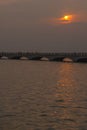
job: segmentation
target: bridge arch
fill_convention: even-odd
[[[55,57],[51,59],[51,61],[55,61],[64,62],[73,62],[73,58],[65,57]]]
[[[85,58],[81,58],[77,59],[77,62],[87,62],[87,57]]]
[[[48,59],[51,61],[59,61],[59,62],[63,61],[63,58],[65,57],[53,57]]]
[[[6,56],[2,56],[0,57],[3,61],[5,58],[5,60],[9,58]]]
[[[45,57],[41,57],[41,59],[39,60],[44,61],[49,61],[49,58]]]
[[[73,62],[73,59],[71,58],[65,57],[64,59],[63,57],[63,62]]]
[[[28,60],[28,57],[26,56],[22,56],[21,55],[20,60]]]
[[[41,56],[29,56],[28,59],[31,60],[39,60],[43,57]]]
[[[7,57],[10,59],[14,59],[19,60],[20,58],[20,56],[11,56]]]

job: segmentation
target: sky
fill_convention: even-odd
[[[87,52],[87,0],[0,0],[0,51],[6,51],[14,52],[12,51],[35,52]],[[67,16],[71,18],[67,19],[63,18]]]

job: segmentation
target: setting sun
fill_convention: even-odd
[[[65,15],[63,18],[63,20],[68,21],[72,21],[72,15]]]
[[[64,15],[64,16],[60,18],[60,21],[63,23],[71,23],[73,20],[73,15]]]
[[[64,16],[64,20],[69,20],[69,16]]]

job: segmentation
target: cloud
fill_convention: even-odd
[[[86,12],[79,12],[81,13],[69,14],[64,14],[60,16],[56,17],[54,17],[44,18],[42,21],[43,24],[54,25],[59,26],[57,25],[64,24],[71,24],[75,23],[73,24],[78,23],[87,23],[87,17]],[[72,16],[72,19],[70,20],[66,20],[65,21],[64,16],[67,16],[65,15]]]

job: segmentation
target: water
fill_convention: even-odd
[[[32,61],[22,60],[18,61],[14,60],[1,60],[0,63],[0,130],[87,130],[87,64],[77,63],[63,63],[43,61]]]

